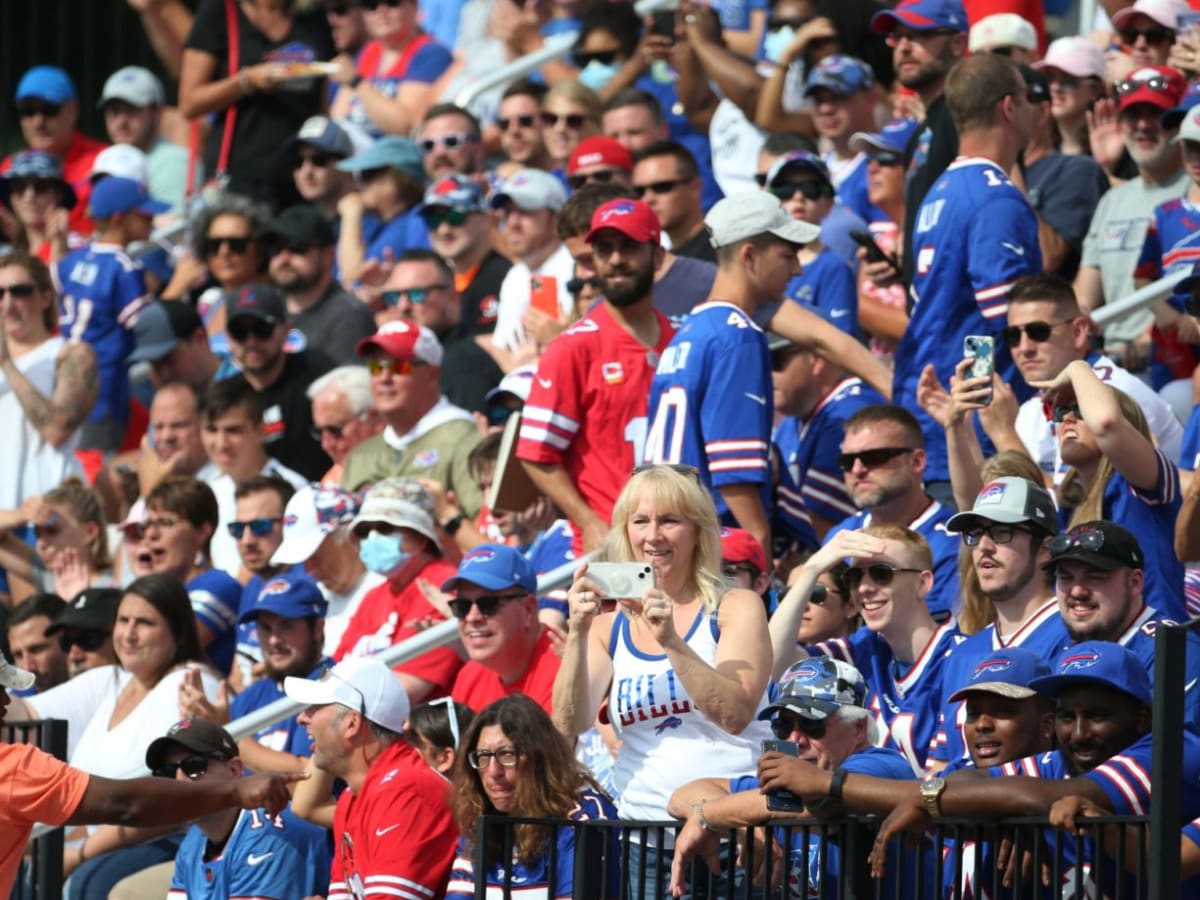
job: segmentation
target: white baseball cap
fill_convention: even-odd
[[[111,100],[121,100],[135,107],[164,106],[165,96],[162,84],[156,76],[146,68],[135,66],[126,66],[113,73],[105,82],[98,105],[102,107]]]
[[[1189,4],[1183,0],[1138,0],[1132,6],[1121,9],[1112,16],[1112,26],[1118,31],[1124,28],[1135,15],[1143,15],[1165,28],[1175,31],[1178,27],[1178,17],[1192,12]]]
[[[1187,141],[1200,142],[1200,104],[1190,108],[1184,116],[1180,125],[1178,133],[1172,138],[1172,143],[1177,143],[1181,141]]]
[[[1015,13],[997,13],[982,18],[972,26],[969,32],[968,47],[971,53],[985,51],[994,47],[1015,47],[1030,51],[1037,50],[1037,31],[1030,22]]]
[[[284,691],[289,698],[307,707],[336,703],[358,712],[371,722],[396,733],[402,733],[410,715],[410,704],[405,690],[399,679],[382,661],[375,657],[358,657],[344,660],[325,672],[319,681],[291,676],[284,679]]]
[[[127,144],[116,144],[103,149],[95,158],[88,178],[93,181],[103,175],[130,179],[143,186],[147,184],[148,170],[146,154],[137,147]]]
[[[352,521],[360,506],[354,495],[334,485],[311,484],[297,491],[286,505],[283,521],[283,540],[271,558],[271,565],[293,565],[305,562],[317,551],[326,536]]]
[[[810,223],[793,219],[772,194],[764,191],[749,191],[728,196],[716,203],[704,218],[713,248],[731,245],[750,238],[768,233],[795,244],[805,244],[817,238],[820,233],[819,227]]]

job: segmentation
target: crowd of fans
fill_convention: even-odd
[[[43,64],[24,72],[13,98],[24,146],[0,162],[0,641],[17,668],[0,666],[8,720],[66,719],[69,769],[5,744],[0,777],[30,783],[1,803],[0,890],[27,896],[22,854],[31,822],[68,823],[67,897],[469,897],[480,881],[572,893],[574,832],[526,819],[680,821],[677,831],[605,832],[607,882],[636,896],[689,895],[701,858],[747,888],[727,832],[781,817],[885,816],[872,867],[902,897],[901,858],[942,859],[886,840],[948,816],[1049,815],[1054,824],[1149,809],[1154,630],[1200,608],[1200,147],[1200,15],[1180,0],[1109,0],[1074,34],[1039,4],[948,0],[691,0],[642,16],[625,0],[129,0],[171,83],[135,65],[111,73],[98,97],[79,96],[69,71]],[[1200,638],[1188,638],[1181,838],[1184,877],[1200,877]],[[818,834],[781,832],[794,896],[824,896],[846,865]],[[451,620],[458,638],[389,668],[376,654]],[[112,812],[143,770],[199,787]],[[571,32],[571,52],[497,86],[494,71]],[[1067,858],[1097,896],[1127,887],[1120,866]],[[231,726],[286,697],[303,712],[249,729]],[[950,852],[944,881],[968,890],[988,875]],[[1158,299],[1114,317],[1103,310],[1164,277]],[[106,141],[78,130],[81,103],[102,108]],[[520,823],[477,844],[480,815],[518,816]]]

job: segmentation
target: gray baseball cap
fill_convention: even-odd
[[[1046,489],[1021,477],[1002,477],[985,485],[979,493],[971,510],[958,513],[947,520],[946,527],[950,533],[961,533],[982,521],[1008,524],[1031,523],[1037,525],[1052,534],[1058,531],[1057,511],[1052,497]]]
[[[705,223],[713,248],[731,245],[756,236],[769,233],[781,239],[798,245],[807,244],[819,236],[820,230],[818,226],[794,219],[786,212],[774,196],[764,191],[750,191],[727,196],[714,205],[705,217]]]

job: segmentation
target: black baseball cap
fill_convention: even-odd
[[[239,752],[236,742],[224,728],[208,720],[197,718],[188,718],[180,721],[171,726],[166,735],[153,741],[146,750],[145,764],[152,771],[161,768],[169,751],[175,747],[179,747],[199,753],[216,755],[228,760],[237,757]]]
[[[67,628],[77,628],[82,630],[100,632],[109,632],[112,628],[117,608],[123,595],[121,590],[114,588],[92,587],[84,590],[76,595],[47,629],[45,633],[50,635]]]
[[[235,319],[249,316],[275,325],[287,320],[284,294],[273,286],[261,283],[251,283],[226,294],[226,324],[232,323]]]
[[[317,208],[309,204],[301,204],[289,208],[279,215],[274,222],[273,229],[276,236],[287,241],[322,247],[332,246],[337,242],[331,222]]]
[[[1076,560],[1097,568],[1109,571],[1121,568],[1144,569],[1144,555],[1136,538],[1131,532],[1116,523],[1104,520],[1094,520],[1076,526],[1065,533],[1056,536],[1048,543],[1049,561],[1042,567],[1048,569],[1065,560]]]

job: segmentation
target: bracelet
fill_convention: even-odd
[[[844,783],[848,774],[844,768],[838,767],[834,771],[832,776],[828,793],[828,798],[834,800],[841,800],[843,796]]]
[[[253,90],[253,86],[248,75],[244,69],[239,69],[237,73],[237,79],[240,90],[243,95],[249,95]]]
[[[356,89],[360,85],[363,80],[363,76],[356,72],[353,77],[349,80],[348,87],[352,90]]]
[[[703,812],[703,807],[706,800],[700,800],[699,802],[692,805],[692,809],[699,825],[702,829],[716,835],[721,836],[723,832],[720,832],[708,821]]]

